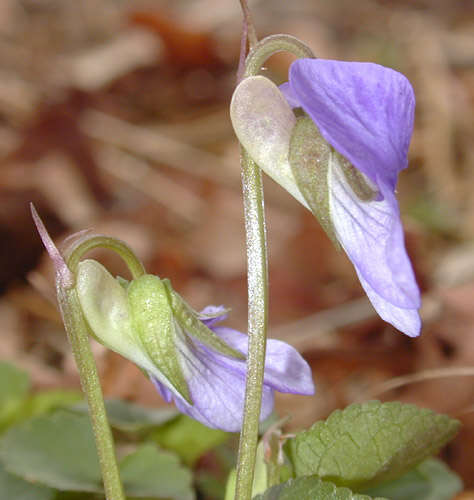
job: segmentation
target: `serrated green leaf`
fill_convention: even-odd
[[[462,490],[463,486],[461,479],[441,461],[437,459],[430,458],[402,476],[395,480],[387,482],[363,492],[369,495],[382,495],[393,500],[451,500],[458,493]]]
[[[339,485],[359,489],[397,477],[437,451],[455,435],[459,427],[459,422],[444,415],[436,414],[430,410],[396,402],[384,403],[372,401],[365,403],[352,405],[341,411],[335,411],[325,421],[317,422],[308,430],[300,433],[289,441],[289,450],[295,469],[296,476],[315,475]]]
[[[153,432],[153,438],[161,447],[176,452],[187,465],[193,465],[197,459],[209,450],[224,442],[229,438],[230,434],[220,430],[208,428],[195,420],[183,415],[182,415]]]
[[[88,417],[64,411],[58,411],[52,414],[40,416],[24,422],[8,430],[0,443],[0,458],[8,472],[29,480],[60,490],[102,492],[102,486],[100,473],[91,426]]]
[[[28,394],[30,387],[30,379],[28,374],[9,363],[1,361],[0,364],[0,431],[4,429],[14,422],[17,413]]]
[[[320,479],[314,476],[308,476],[290,480],[273,487],[266,491],[264,494],[256,496],[253,500],[347,500],[371,500],[370,496],[354,493],[346,487],[337,487],[332,483]],[[386,500],[388,499],[378,498],[374,500]]]
[[[170,407],[154,409],[144,407],[128,402],[120,400],[107,400],[105,403],[108,419],[111,426],[124,432],[134,432],[147,431],[160,426],[172,420],[181,414],[174,408]],[[86,414],[88,411],[87,404],[83,402],[71,407],[71,410]]]
[[[194,500],[194,493],[191,487],[192,477],[191,471],[180,464],[178,457],[168,452],[160,451],[154,444],[148,443],[143,445],[134,452],[123,459],[120,465],[120,472],[127,494],[134,497],[153,497],[177,500]]]
[[[55,495],[55,491],[47,487],[31,483],[9,473],[4,469],[3,464],[0,463],[0,498],[4,499],[19,500],[52,500]]]

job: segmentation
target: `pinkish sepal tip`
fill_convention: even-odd
[[[33,219],[41,239],[49,255],[53,262],[55,268],[57,284],[63,288],[67,289],[72,287],[75,282],[74,276],[67,266],[65,261],[58,249],[51,238],[36,210],[32,202],[30,203],[30,207]]]

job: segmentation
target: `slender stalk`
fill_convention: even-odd
[[[247,57],[244,77],[253,76],[257,75],[267,59],[272,55],[278,52],[285,51],[289,52],[299,58],[314,58],[315,56],[309,47],[293,36],[284,34],[279,34],[275,35],[271,35],[263,39],[254,46],[250,51]]]
[[[96,236],[92,236],[82,239],[72,248],[67,257],[67,266],[74,275],[76,273],[78,264],[84,254],[96,248],[103,248],[111,250],[115,252],[124,260],[134,280],[145,274],[145,270],[143,264],[138,260],[133,252],[127,244],[117,239],[101,235]]]
[[[248,280],[248,330],[249,340],[247,364],[247,372],[244,414],[239,446],[236,488],[236,500],[250,500],[251,497],[257,445],[265,360],[268,300],[267,249],[264,210],[263,187],[260,169],[242,147],[241,158],[247,252]]]
[[[89,339],[89,331],[83,315],[74,282],[66,286],[58,280],[57,289],[59,303],[65,327],[79,373],[82,388],[86,396],[102,474],[105,492],[107,500],[125,500],[124,494],[115,453],[113,437],[106,413],[103,395],[95,362],[91,349]],[[106,248],[114,251],[119,254],[126,263],[134,279],[138,278],[145,273],[144,267],[127,245],[119,240],[104,236],[92,236],[79,240],[70,251],[65,264],[74,277],[78,264],[84,254],[95,248]]]
[[[247,252],[248,294],[248,332],[249,338],[244,413],[239,445],[235,500],[251,500],[256,455],[264,373],[268,308],[268,285],[267,250],[262,179],[260,169],[243,148],[241,148],[241,160]],[[249,54],[246,61],[245,77],[257,75],[267,58],[279,51],[288,51],[299,57],[314,57],[310,49],[297,39],[288,35],[277,35],[268,37],[254,45]],[[245,13],[246,2],[241,2]]]
[[[53,242],[35,208],[30,204],[32,215],[40,236],[55,266],[57,294],[60,309],[65,327],[79,373],[82,388],[86,396],[100,464],[105,493],[107,500],[125,500],[123,488],[116,459],[112,433],[107,418],[101,386],[94,358],[90,347],[88,327],[84,318],[75,287],[75,274],[79,261],[86,252],[97,247],[104,247],[116,251],[126,262],[132,274],[136,278],[145,273],[143,266],[127,245],[118,240],[102,236],[94,236],[81,238],[70,250],[67,264]]]
[[[107,418],[103,396],[96,366],[89,342],[88,330],[84,320],[75,287],[64,290],[61,286],[58,290],[58,298],[65,327],[79,373],[82,388],[86,396],[102,474],[105,493],[107,500],[125,500],[122,484],[116,459],[113,438]]]

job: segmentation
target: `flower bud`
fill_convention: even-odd
[[[155,378],[164,383],[186,400],[190,401],[187,385],[178,360],[175,345],[176,328],[171,308],[162,282],[156,276],[146,275],[133,281],[125,288],[122,280],[117,280],[99,263],[93,260],[83,260],[78,266],[76,286],[79,300],[84,316],[93,336],[102,344],[129,359]]]

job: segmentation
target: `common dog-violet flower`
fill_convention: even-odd
[[[328,235],[344,249],[354,266],[360,281],[375,309],[382,318],[409,336],[419,336],[421,325],[419,314],[420,294],[406,250],[398,203],[394,193],[399,172],[408,166],[407,154],[413,127],[415,99],[412,88],[406,77],[395,71],[376,64],[315,59],[299,59],[291,64],[288,81],[279,88],[261,75],[244,79],[235,90],[231,106],[231,117],[237,137],[256,163],[318,217]],[[297,118],[293,108],[302,108],[306,118]]]
[[[228,310],[221,306],[209,306],[199,313],[193,310],[172,288],[169,280],[145,273],[144,267],[125,243],[106,236],[78,233],[71,238],[64,258],[55,245],[36,211],[32,205],[32,215],[43,243],[54,264],[59,305],[66,327],[75,328],[74,322],[81,322],[85,331],[102,344],[133,362],[150,378],[158,391],[168,403],[174,401],[179,410],[210,427],[232,432],[240,431],[243,417],[248,336],[236,330],[215,325],[227,317]],[[310,367],[298,352],[285,342],[269,339],[267,345],[260,420],[267,418],[273,409],[274,391],[306,395],[314,395],[314,386]],[[120,277],[114,278],[102,264],[92,259],[80,260],[83,254],[98,246],[116,251],[124,260],[135,278],[130,282]]]
[[[188,307],[167,281],[148,274],[130,283],[115,279],[98,261],[86,260],[79,263],[77,277],[77,292],[84,316],[95,338],[108,347],[134,362],[148,375],[163,398],[168,402],[173,401],[181,412],[209,426],[231,432],[239,431],[242,423],[244,402],[247,346],[248,336],[232,329],[215,325],[227,317],[226,308],[209,306],[198,314]],[[315,393],[310,367],[297,351],[286,343],[276,340],[268,340],[260,419],[268,417],[273,408],[274,391],[310,395]],[[205,337],[207,329],[215,339]]]

